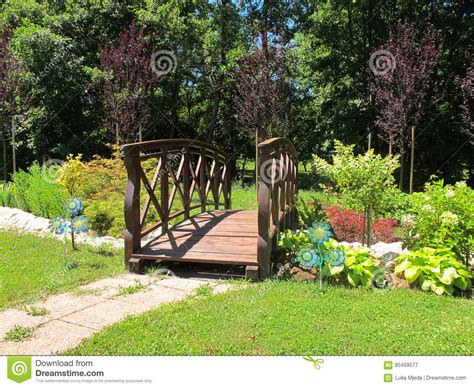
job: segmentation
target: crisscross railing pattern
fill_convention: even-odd
[[[276,251],[279,232],[283,231],[297,221],[296,204],[296,199],[298,188],[298,168],[297,153],[293,145],[287,138],[272,138],[259,144],[258,148],[259,156],[258,224],[258,248],[259,277],[267,277],[270,273],[270,258],[272,251]]]
[[[124,160],[128,175],[128,181],[125,199],[125,255],[127,263],[133,253],[139,252],[141,245],[141,240],[152,232],[161,227],[161,234],[167,231],[172,220],[179,218],[183,220],[189,219],[191,213],[195,208],[204,213],[209,205],[218,210],[221,205],[226,209],[230,209],[231,203],[231,189],[229,157],[215,146],[197,140],[181,139],[169,139],[129,144],[123,146]],[[159,221],[147,226],[151,208],[158,214]],[[147,195],[143,202],[141,192]],[[148,172],[153,172],[152,176],[147,176]]]

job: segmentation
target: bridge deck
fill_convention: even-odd
[[[132,258],[174,261],[179,262],[190,262],[233,265],[253,266],[257,264],[258,218],[257,211],[215,210],[199,214],[169,229],[166,233],[145,245],[136,253],[132,254]]]

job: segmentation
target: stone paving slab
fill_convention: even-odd
[[[47,310],[47,316],[51,318],[56,319],[61,317],[97,304],[102,302],[106,299],[99,296],[86,294],[84,295],[76,295],[69,293],[64,293],[51,296],[47,299],[45,301],[34,304],[35,307],[44,308]]]
[[[229,285],[223,284],[216,284],[214,279],[193,279],[174,277],[159,278],[145,275],[128,274],[112,278],[102,279],[79,288],[84,294],[65,293],[51,296],[42,302],[35,303],[34,307],[41,307],[47,310],[47,315],[34,317],[21,310],[10,309],[0,312],[0,355],[15,354],[48,355],[61,353],[75,346],[99,330],[115,323],[130,315],[141,313],[155,308],[162,304],[182,300],[194,294],[195,289],[205,284],[213,284],[213,293],[219,293],[228,290]],[[35,328],[34,336],[21,342],[10,342],[4,340],[5,333],[16,326],[31,327]],[[126,295],[119,295],[121,289],[139,283],[146,287]]]
[[[50,355],[59,353],[76,346],[84,339],[91,336],[95,331],[89,328],[83,327],[77,325],[71,324],[57,320],[52,320],[37,328],[35,332],[34,337],[26,341],[20,342],[6,342],[0,343],[0,354],[4,355],[11,354],[20,355],[24,354],[31,355]]]
[[[50,320],[50,318],[45,316],[34,316],[28,315],[25,311],[12,309],[8,309],[0,312],[0,340],[4,338],[5,334],[16,326],[27,327],[35,327],[44,323]]]

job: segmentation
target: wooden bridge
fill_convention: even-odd
[[[180,139],[159,140],[123,145],[124,157],[128,178],[125,202],[125,261],[131,271],[140,273],[146,260],[159,260],[227,265],[245,266],[246,277],[253,279],[269,276],[271,252],[276,249],[278,234],[296,221],[297,169],[297,156],[294,146],[286,138],[273,138],[258,144],[259,160],[258,210],[231,210],[231,194],[230,157],[216,147],[198,140]]]

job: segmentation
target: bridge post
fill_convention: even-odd
[[[141,182],[140,175],[140,160],[139,151],[133,149],[125,151],[124,160],[128,176],[128,180],[125,197],[125,222],[126,226],[124,239],[125,245],[125,264],[134,272],[141,272],[140,263],[131,263],[130,261],[132,254],[139,251],[141,247],[141,234],[140,211],[140,186]]]

